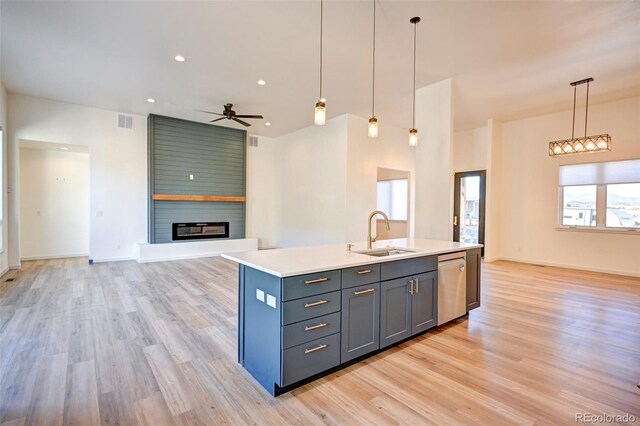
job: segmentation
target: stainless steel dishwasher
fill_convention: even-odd
[[[438,319],[437,324],[440,325],[447,322],[465,315],[467,313],[466,292],[466,251],[439,255],[438,258]]]

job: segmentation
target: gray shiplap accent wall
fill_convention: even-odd
[[[230,238],[245,238],[245,203],[198,202],[178,201],[152,201],[152,194],[178,194],[201,195],[245,196],[246,140],[246,131],[227,128],[156,115],[150,115],[148,120],[149,136],[149,242],[154,243],[172,242],[171,224],[177,222],[226,221],[230,222]],[[193,182],[188,178],[191,173],[195,176]]]

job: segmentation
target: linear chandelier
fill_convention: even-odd
[[[589,83],[595,80],[592,77],[586,79],[570,83],[574,88],[573,122],[572,125],[572,138],[568,139],[549,142],[549,156],[554,157],[572,154],[591,152],[597,152],[610,151],[611,147],[611,135],[605,134],[587,136],[588,103],[589,99]],[[587,83],[586,96],[585,121],[585,133],[584,137],[575,138],[575,123],[576,101],[576,86]]]

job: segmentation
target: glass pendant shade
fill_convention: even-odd
[[[315,117],[314,121],[315,125],[325,125],[326,119],[326,106],[324,102],[320,101],[318,101],[315,106]]]
[[[414,147],[416,147],[418,144],[418,134],[417,136],[418,130],[416,129],[410,129],[409,134],[409,146]]]
[[[549,156],[558,156],[579,153],[588,152],[611,151],[611,136],[608,134],[603,134],[601,135],[597,135],[564,140],[554,141],[549,143]]]
[[[378,136],[378,122],[376,117],[372,117],[369,119],[368,126],[368,137],[371,138],[377,138]]]

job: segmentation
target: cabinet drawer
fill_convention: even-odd
[[[401,277],[420,274],[421,273],[437,270],[437,256],[427,256],[425,257],[415,258],[382,263],[381,266],[381,280],[384,281]]]
[[[331,314],[288,325],[282,328],[282,345],[283,349],[289,348],[307,342],[330,335],[335,333],[340,332],[340,312]]]
[[[342,288],[347,288],[378,282],[380,281],[380,264],[372,264],[363,266],[345,269],[342,270]]]
[[[285,278],[283,281],[282,300],[286,301],[329,292],[341,289],[341,270],[334,270]]]
[[[304,344],[292,347],[283,351],[282,362],[282,382],[281,386],[287,386],[314,375],[334,367],[340,364],[340,333],[336,333]]]
[[[328,293],[290,301],[283,303],[282,310],[282,325],[286,325],[340,311],[341,301],[341,291]]]

